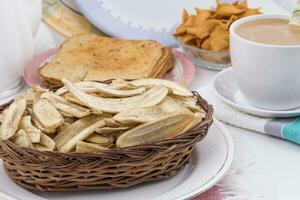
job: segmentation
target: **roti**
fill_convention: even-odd
[[[40,70],[40,74],[48,84],[56,85],[61,84],[60,80],[63,78],[71,79],[71,75],[78,66],[86,67],[87,73],[84,79],[86,81],[102,81],[112,79],[135,79],[152,77],[154,71],[158,71],[162,68],[161,63],[171,63],[169,62],[163,62],[166,56],[173,60],[171,48],[164,47],[156,41],[148,40],[124,40],[105,37],[92,34],[84,34],[72,37],[66,40],[61,47],[60,50],[52,60],[44,65]],[[170,66],[166,66],[167,69],[171,68]]]

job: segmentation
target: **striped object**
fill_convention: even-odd
[[[247,114],[237,110],[228,105],[216,96],[213,92],[212,86],[207,86],[200,91],[201,95],[209,101],[214,107],[215,111],[214,113],[216,118],[224,122],[232,125],[238,127],[250,130],[268,135],[277,137],[300,145],[300,118],[277,119],[267,118],[263,118]]]

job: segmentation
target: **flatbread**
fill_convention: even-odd
[[[61,85],[60,79],[65,78],[69,79],[73,71],[80,65],[84,66],[88,72],[84,79],[86,81],[102,81],[110,79],[137,79],[150,77],[155,68],[160,68],[161,59],[164,59],[166,51],[172,51],[168,48],[164,47],[155,41],[149,40],[124,40],[105,37],[92,34],[82,34],[70,38],[65,41],[61,47],[60,50],[52,60],[44,65],[39,71],[41,76],[45,80],[47,85]]]

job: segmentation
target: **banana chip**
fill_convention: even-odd
[[[54,139],[55,142],[57,146],[58,151],[67,153],[71,151],[76,145],[78,141],[81,141],[85,139],[94,132],[97,128],[102,127],[105,125],[103,118],[96,115],[90,115],[88,116],[80,119],[75,122],[69,126],[63,131],[58,134]]]
[[[31,112],[32,114],[31,113],[32,120],[35,126],[39,129],[44,133],[49,134],[54,134],[56,131],[56,129],[48,129],[43,126],[37,119],[35,115],[34,116],[33,112]],[[27,110],[29,110],[28,108]]]
[[[99,144],[103,146],[107,146],[111,144],[113,141],[113,137],[105,137],[99,134],[95,134],[95,133],[91,135],[85,139],[85,141],[94,143]]]
[[[24,130],[20,129],[16,134],[17,137],[12,140],[13,143],[22,148],[32,148],[32,149],[34,148],[30,140],[30,139]]]
[[[97,111],[100,112],[102,111],[110,113],[116,113],[130,109],[140,107],[146,107],[155,105],[159,103],[166,97],[168,93],[168,89],[164,87],[154,87],[148,91],[142,94],[133,97],[121,98],[107,98],[95,97],[86,93],[82,91],[77,88],[72,83],[65,79],[61,80],[68,88],[70,93],[77,99],[88,107]]]
[[[6,140],[12,137],[18,129],[19,123],[26,109],[26,99],[24,98],[20,99],[16,99],[8,108],[4,113],[3,120],[1,124],[0,131],[0,139],[2,140]]]
[[[69,126],[70,126],[70,124],[65,122],[65,123],[57,128],[57,133],[59,133],[63,131]]]
[[[151,106],[153,107],[139,108],[132,109],[125,111],[121,112],[117,114],[113,117],[113,119],[121,123],[126,125],[130,125],[139,123],[143,123],[159,119],[166,116],[170,114],[171,113],[165,112],[158,106]]]
[[[46,99],[44,99],[42,98],[33,104],[33,112],[36,118],[40,123],[41,125],[47,129],[54,129],[58,127],[64,123],[64,119],[63,117],[55,107],[55,106]]]
[[[116,133],[123,132],[129,129],[131,127],[114,127],[116,128],[110,127],[100,127],[102,128],[97,128],[96,131],[97,133],[102,134],[111,134]]]
[[[185,129],[195,118],[193,114],[173,114],[175,115],[170,115],[161,119],[152,121],[136,127],[124,133],[118,138],[116,143],[118,148],[123,148],[128,147],[148,144],[169,139],[181,134]]]
[[[110,88],[115,89],[123,89],[123,90],[127,89],[129,90],[138,88],[138,87],[133,85],[129,82],[122,79],[117,79],[115,80],[111,80],[113,81],[109,84]]]
[[[114,128],[122,126],[122,124],[121,124],[115,120],[111,118],[106,118],[105,117],[104,122],[107,127],[113,127]]]
[[[119,113],[114,116],[113,119],[123,124],[130,125],[138,123],[143,123],[159,119],[167,116],[173,113],[191,113],[191,111],[187,109],[183,106],[175,101],[171,98],[170,97],[166,97],[159,105],[150,107],[142,108],[138,108],[132,109],[125,111]]]
[[[33,125],[31,121],[31,116],[24,116],[26,117],[22,117],[20,121],[19,128],[24,130],[30,139],[31,141],[31,143],[39,143],[40,141],[41,130],[40,130]]]
[[[78,82],[73,84],[79,89],[85,92],[93,93],[97,93],[110,97],[128,97],[138,95],[143,93],[147,90],[143,87],[137,88],[135,86],[125,89],[125,86],[130,84],[126,82],[126,85],[108,85],[103,83],[95,82]],[[68,88],[64,86],[56,91],[55,94],[60,96],[68,92]]]
[[[56,145],[53,139],[52,139],[48,136],[45,134],[41,133],[41,137],[40,142],[39,144],[45,147],[49,150],[53,151],[55,149]]]
[[[86,116],[90,114],[91,113],[89,109],[79,105],[69,102],[65,99],[62,97],[50,92],[46,93],[45,93],[40,97],[48,99],[60,112],[61,110],[61,114],[66,117],[72,117],[81,118]]]
[[[188,108],[193,111],[198,112],[206,113],[205,112],[197,103],[197,100],[195,98],[189,97],[184,97],[173,95],[172,94],[172,99],[176,101],[181,104],[187,108]]]
[[[81,153],[95,153],[101,151],[108,150],[108,148],[104,147],[100,146],[102,145],[92,143],[82,142],[84,141],[79,141],[76,146],[76,152]]]
[[[151,86],[149,87],[157,86],[162,86],[170,89],[173,93],[174,94],[182,96],[193,96],[192,92],[183,86],[176,83],[168,80],[158,79],[138,79],[140,80],[136,80],[129,82],[135,86]]]
[[[81,88],[80,85],[78,88],[83,91],[88,92],[98,93],[104,95],[108,97],[129,97],[137,95],[142,94],[146,91],[146,89],[142,87],[137,89],[127,90],[121,90],[110,88],[108,85],[100,84],[96,82],[90,82],[89,87],[85,87]],[[75,86],[79,85],[80,84],[75,84]]]
[[[162,112],[171,113],[175,113],[173,112],[182,113],[191,113],[191,111],[189,110],[180,103],[176,101],[172,98],[168,96],[169,97],[166,97],[158,106],[164,111]],[[188,98],[192,98],[194,97],[190,97]]]
[[[40,144],[33,144],[34,148],[35,149],[41,151],[51,151],[54,149],[50,149]]]

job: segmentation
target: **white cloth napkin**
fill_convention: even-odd
[[[251,115],[245,113],[235,109],[227,104],[217,97],[213,90],[212,85],[208,85],[200,89],[200,93],[204,98],[208,100],[208,102],[214,106],[214,116],[218,119],[224,122],[234,126],[273,136],[288,140],[295,143],[300,144],[300,118],[275,119],[267,118],[263,118]]]

